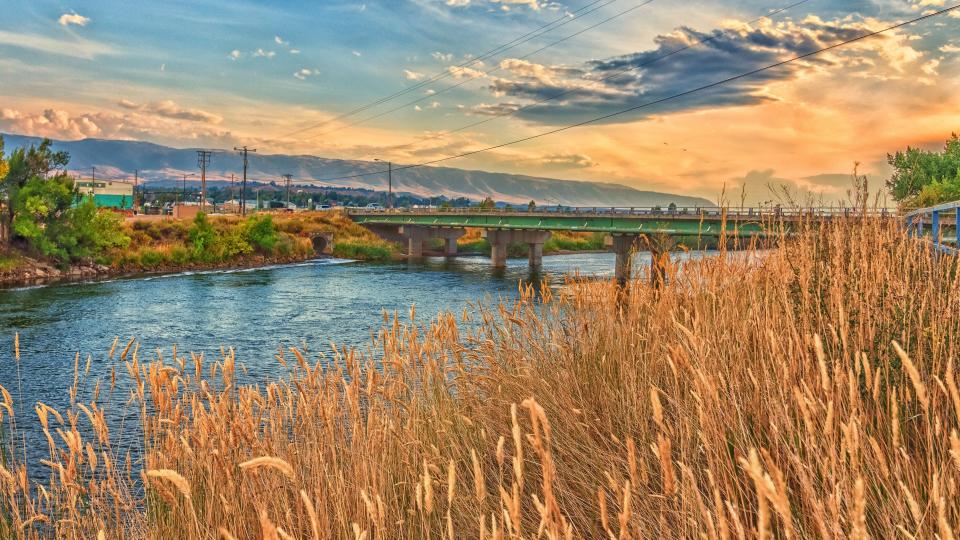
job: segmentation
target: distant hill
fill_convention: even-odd
[[[678,206],[712,206],[711,202],[703,198],[640,190],[617,184],[566,180],[440,167],[419,167],[395,172],[393,176],[394,192],[406,192],[422,197],[445,196],[450,198],[463,197],[479,200],[489,196],[498,201],[523,204],[533,199],[540,204],[560,204],[570,206],[665,206],[675,202]],[[141,179],[147,183],[171,184],[181,179],[183,174],[198,173],[195,149],[178,149],[146,142],[114,140],[86,139],[75,141],[54,141],[55,149],[70,152],[70,171],[89,176],[91,167],[96,167],[98,176],[113,179],[132,178],[134,170],[138,170]],[[294,175],[294,183],[365,188],[384,191],[387,187],[386,174],[334,181],[322,180],[328,178],[383,170],[383,163],[333,159],[304,155],[250,154],[248,180],[268,182],[279,180],[280,175],[288,173]],[[215,152],[208,168],[208,181],[229,180],[231,173],[240,176],[243,162],[236,152],[225,150]],[[4,134],[7,150],[38,143],[40,138]]]

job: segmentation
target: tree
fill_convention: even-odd
[[[98,210],[92,198],[79,198],[72,179],[64,172],[70,156],[65,152],[53,152],[51,141],[45,139],[40,145],[16,149],[9,157],[0,168],[0,191],[6,202],[5,217],[11,228],[7,243],[15,239],[44,256],[63,264],[76,260],[95,257],[108,248],[126,245],[130,241],[122,232],[119,216]]]
[[[479,208],[483,210],[491,210],[495,208],[495,203],[492,198],[488,196],[484,200],[479,203]]]
[[[535,201],[533,200],[531,200],[528,204],[528,211],[531,212],[535,211],[537,206]]]
[[[955,132],[946,142],[942,152],[930,151],[909,147],[904,151],[898,151],[894,154],[888,154],[888,162],[894,169],[894,173],[886,183],[894,200],[906,205],[926,205],[955,200],[960,190],[960,139]]]

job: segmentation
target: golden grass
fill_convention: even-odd
[[[951,538],[959,521],[960,405],[955,363],[960,347],[960,298],[955,258],[935,257],[889,223],[837,222],[805,233],[762,255],[690,262],[663,291],[650,290],[642,279],[620,296],[612,283],[573,283],[559,295],[524,290],[519,302],[440,316],[423,325],[408,317],[390,316],[366,352],[338,349],[322,357],[294,349],[277,354],[287,377],[253,387],[236,383],[238,362],[231,350],[211,362],[198,355],[147,358],[131,343],[116,360],[141,411],[146,451],[141,475],[104,432],[103,418],[111,406],[103,399],[42,417],[50,448],[48,481],[30,485],[25,464],[12,451],[0,472],[0,535],[129,538],[689,538],[804,538],[808,537]]]

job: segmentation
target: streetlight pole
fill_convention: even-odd
[[[183,180],[181,196],[183,205],[184,204],[186,203],[186,180],[188,176],[195,176],[194,172],[188,174],[183,174]]]
[[[388,168],[388,184],[387,209],[393,209],[392,184],[392,162],[386,161]],[[375,161],[380,162],[385,162],[379,159],[375,159]]]

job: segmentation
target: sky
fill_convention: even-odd
[[[0,13],[0,132],[74,140],[88,138],[144,140],[182,148],[229,148],[244,144],[263,152],[415,164],[502,144],[635,107],[633,111],[540,138],[444,162],[445,166],[571,179],[611,182],[644,189],[755,203],[785,196],[833,201],[845,198],[855,166],[877,188],[890,175],[885,155],[908,145],[937,149],[960,124],[960,10],[723,85],[656,104],[652,103],[955,4],[948,0],[806,0],[716,0],[389,0],[364,2],[333,0],[140,0],[4,0]]]

